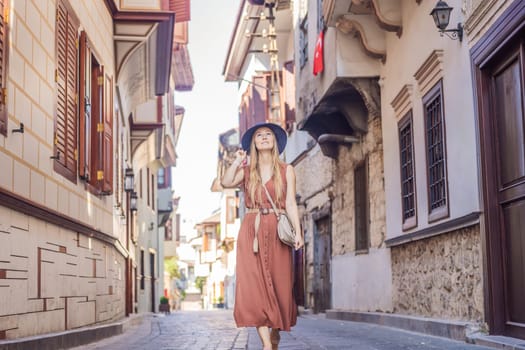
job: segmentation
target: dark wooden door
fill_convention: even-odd
[[[155,284],[156,280],[155,271],[155,255],[154,253],[150,253],[150,271],[151,281],[150,279],[151,285],[151,312],[155,313],[156,303],[156,295]]]
[[[314,280],[313,284],[314,294],[314,312],[319,313],[331,308],[331,253],[331,234],[330,230],[331,224],[331,220],[329,216],[326,216],[315,221],[314,242]]]
[[[504,285],[505,321],[505,333],[512,333],[519,332],[519,327],[525,332],[525,264],[525,146],[524,91],[523,87],[524,77],[523,71],[524,53],[524,45],[516,45],[515,49],[495,62],[492,72],[491,97],[494,113],[493,117],[496,164],[497,173],[492,185],[496,186],[497,196],[497,206],[495,210],[501,231]]]
[[[481,149],[488,270],[487,316],[492,334],[501,334],[525,339],[525,257],[525,74],[525,48],[523,20],[517,17],[524,15],[525,5],[519,1],[514,3],[500,21],[473,50],[478,96],[478,105],[480,120]]]

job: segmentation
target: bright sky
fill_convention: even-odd
[[[211,192],[210,189],[216,174],[218,147],[218,135],[238,125],[238,111],[237,84],[233,82],[225,82],[222,71],[240,0],[222,0],[218,1],[202,0],[191,0],[191,20],[189,26],[189,41],[188,46],[195,82],[193,90],[189,92],[176,93],[175,98],[176,104],[185,107],[185,114],[178,143],[176,149],[178,156],[177,165],[173,170],[173,187],[176,195],[181,197],[178,212],[181,216],[183,235],[196,223],[209,216],[219,207],[220,194]]]

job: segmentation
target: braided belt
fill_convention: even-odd
[[[274,213],[274,210],[271,208],[247,208],[246,213],[259,213],[263,215],[267,215],[271,213]],[[279,209],[278,208],[277,213],[285,213],[285,210],[283,209]]]
[[[259,248],[257,235],[258,237],[258,231],[260,223],[260,216],[263,215],[267,215],[271,213],[275,213],[275,210],[272,208],[247,208],[245,213],[256,213],[257,215],[254,223],[255,235],[253,245],[253,249],[254,253],[258,253]],[[277,213],[276,214],[284,213],[287,212],[283,209],[277,209]]]

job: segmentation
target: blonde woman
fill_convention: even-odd
[[[241,140],[243,150],[237,151],[235,160],[225,173],[221,181],[222,185],[227,188],[241,187],[245,194],[246,214],[241,225],[237,243],[236,288],[235,296],[234,317],[238,327],[256,327],[262,342],[264,350],[278,349],[280,337],[279,330],[288,331],[296,324],[297,314],[297,306],[292,294],[293,280],[292,249],[280,241],[277,232],[277,218],[263,186],[267,189],[278,211],[286,211],[296,232],[295,241],[295,249],[300,249],[304,244],[302,231],[300,225],[296,199],[295,173],[293,167],[281,161],[279,156],[284,150],[287,140],[286,132],[279,126],[272,123],[257,124],[246,131]],[[249,162],[245,166],[246,156],[249,155]]]

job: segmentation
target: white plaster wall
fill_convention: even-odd
[[[413,117],[417,210],[417,230],[430,226],[428,220],[425,137],[422,99],[424,95],[413,75],[434,50],[443,50],[443,93],[445,120],[445,129],[450,220],[479,210],[476,133],[471,73],[469,59],[468,46],[465,40],[461,43],[439,35],[432,20],[428,15],[435,3],[422,1],[421,6],[414,2],[404,2],[403,13],[403,35],[399,38],[393,34],[387,34],[387,60],[381,71],[381,101],[383,129],[387,230],[387,239],[402,234],[401,200],[398,127],[398,120],[390,103],[406,83],[414,86],[411,98]],[[460,15],[461,1],[457,0],[448,3],[456,9],[452,13],[451,24],[461,20]]]
[[[357,255],[350,253],[342,255],[333,256],[331,269],[332,287],[332,307],[335,309],[342,309],[360,311],[380,311],[387,312],[392,310],[392,281],[390,251],[389,249],[375,249],[371,248],[367,254]]]

